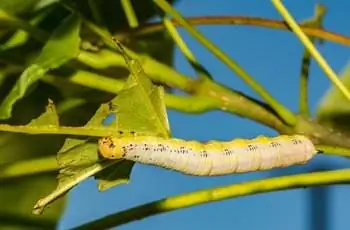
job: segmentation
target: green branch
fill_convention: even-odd
[[[286,133],[289,129],[272,111],[257,103],[257,101],[252,101],[243,94],[234,91],[211,81],[202,80],[196,81],[178,72],[169,66],[159,63],[148,57],[142,55],[141,60],[144,69],[152,81],[166,85],[170,87],[179,89],[194,96],[209,98],[215,98],[206,102],[201,102],[198,108],[204,112],[204,107],[213,108],[215,100],[215,108],[230,112],[253,120],[270,127],[282,133]],[[125,63],[120,55],[108,50],[103,49],[98,53],[93,53],[81,52],[78,59],[85,64],[97,69],[103,69],[108,67],[117,66],[126,68]],[[114,79],[108,78],[108,82],[103,81],[106,77],[89,74],[89,87],[95,88],[117,94],[122,87],[120,80],[113,83]],[[198,109],[196,105],[186,108],[181,103],[185,104],[192,103],[197,99],[193,99],[186,97],[192,101],[186,102],[184,97],[170,96],[166,93],[166,103],[169,101],[171,107],[188,113],[190,108]],[[76,78],[75,83],[86,85],[86,81],[82,78]],[[129,54],[134,52],[127,51]],[[115,89],[112,88],[116,85]],[[182,102],[180,103],[180,98]]]
[[[256,82],[252,76],[251,76],[233,60],[226,54],[207,39],[195,28],[185,21],[184,17],[179,13],[168,3],[164,0],[154,0],[155,3],[165,12],[169,14],[175,18],[178,22],[181,25],[194,37],[224,63],[232,70],[254,90],[262,98],[271,106],[282,119],[285,122],[291,126],[295,126],[297,121],[295,115],[270,95],[260,84]]]
[[[301,188],[316,186],[336,184],[345,184],[350,183],[350,169],[345,170],[337,170],[325,172],[308,173],[296,175],[279,177],[236,184],[227,186],[208,189],[175,196],[156,201],[129,209],[115,214],[110,215],[75,228],[76,230],[91,229],[107,229],[151,216],[176,210],[227,199],[246,196],[250,195],[290,189]]]
[[[327,145],[316,145],[316,148],[324,153],[324,154],[334,156],[341,156],[345,157],[350,158],[350,149],[348,148],[339,147]]]
[[[180,96],[172,94],[166,94],[165,97],[166,104],[167,108],[173,109],[188,113],[202,113],[213,110],[220,109],[220,101],[210,97],[202,96]]]

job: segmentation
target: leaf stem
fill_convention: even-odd
[[[134,10],[134,9],[130,0],[121,0],[122,7],[125,13],[128,22],[130,27],[133,28],[138,27],[139,24],[135,13]]]
[[[169,14],[175,18],[178,22],[180,24],[194,37],[203,45],[222,61],[254,90],[271,106],[282,119],[285,122],[289,125],[292,126],[296,125],[297,120],[294,114],[281,104],[275,99],[259,84],[242,68],[233,60],[226,54],[207,39],[196,29],[188,23],[185,20],[182,15],[175,10],[171,5],[164,0],[154,0],[155,3],[165,12]]]
[[[140,220],[147,217],[194,206],[232,198],[241,197],[250,195],[290,189],[301,188],[325,185],[338,184],[345,184],[350,183],[350,169],[344,170],[336,170],[324,172],[315,172],[289,176],[285,176],[235,184],[227,186],[213,188],[205,190],[201,190],[189,193],[166,198],[139,206],[117,213],[99,219],[74,228],[75,230],[92,229],[106,229],[125,224],[133,221]]]
[[[3,131],[17,133],[22,133],[32,135],[44,134],[63,135],[72,135],[85,136],[102,137],[108,135],[112,135],[116,132],[115,128],[102,127],[90,127],[86,128],[82,127],[71,127],[47,125],[47,126],[42,125],[38,126],[33,126],[19,125],[13,126],[5,124],[0,124],[0,131]]]
[[[280,0],[271,0],[275,7],[286,21],[300,40],[311,54],[316,61],[317,61],[321,68],[332,82],[335,86],[344,96],[346,98],[350,101],[350,93],[344,85],[338,78],[334,71],[332,69],[328,64],[327,62],[314,46],[310,40],[301,29],[298,25]]]

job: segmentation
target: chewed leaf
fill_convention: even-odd
[[[138,60],[131,59],[121,46],[124,57],[129,69],[130,73],[129,77],[123,89],[115,100],[116,105],[117,123],[118,130],[125,132],[129,132],[133,131],[137,134],[142,135],[146,133],[149,135],[164,137],[169,137],[170,133],[165,104],[164,99],[164,91],[163,87],[153,84],[144,71],[141,64]],[[130,161],[123,161],[113,166],[106,169],[97,175],[99,190],[103,191],[120,184],[128,182],[134,163]]]
[[[336,89],[332,86],[323,98],[321,102],[317,111],[317,118],[320,123],[328,125],[328,126],[349,132],[350,126],[350,102]],[[350,63],[348,63],[340,77],[343,84],[350,90]]]
[[[116,119],[116,114],[114,113],[109,113],[104,119],[102,122],[103,125],[106,126],[113,125],[115,123]]]
[[[110,188],[118,185],[125,184],[129,182],[130,176],[134,162],[130,161],[126,161],[124,160],[111,167],[109,167],[105,169],[99,173],[95,175],[95,178],[98,179],[98,188],[100,191],[104,191]]]
[[[139,61],[131,59],[125,52],[123,54],[128,66],[130,73],[129,77],[123,89],[120,93],[116,100],[117,109],[118,129],[127,132],[133,131],[136,132],[153,134],[154,136],[169,137],[170,133],[164,100],[164,87],[153,84],[144,71]]]
[[[61,168],[59,178],[58,176],[59,182],[57,188],[51,193],[47,196],[39,200],[34,207],[33,212],[35,214],[41,214],[46,206],[65,194],[76,185],[86,179],[110,165],[112,161],[97,163],[98,158],[97,153],[97,146],[95,142],[91,142],[69,138],[66,141],[64,147],[65,151],[59,153],[59,164]]]
[[[38,201],[34,208],[33,213],[38,214],[42,213],[45,207],[68,192],[72,188],[84,180],[111,165],[117,163],[117,161],[106,160],[100,162],[97,150],[97,138],[91,138],[87,140],[83,138],[67,138],[63,146],[58,153],[58,162],[60,169],[60,173],[58,179],[58,187],[51,194]],[[110,112],[108,104],[103,104],[97,111],[87,124],[85,128],[101,126],[101,123],[104,118]]]
[[[58,127],[59,125],[59,118],[57,114],[55,106],[53,102],[54,101],[49,100],[49,102],[47,106],[46,107],[46,111],[37,118],[32,120],[28,125],[29,126],[37,126],[48,125],[52,125]]]
[[[0,119],[6,119],[11,117],[12,109],[13,105],[20,99],[24,97],[29,87],[42,78],[49,70],[57,68],[76,56],[79,52],[80,37],[79,36],[81,20],[77,15],[73,14],[66,19],[54,32],[45,45],[37,59],[23,72],[10,92],[4,100],[0,107]]]

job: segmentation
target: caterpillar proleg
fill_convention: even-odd
[[[223,142],[211,141],[206,143],[202,143],[194,141],[186,141],[179,139],[166,139],[157,137],[145,136],[124,137],[120,138],[116,137],[104,137],[99,140],[99,152],[104,158],[113,159],[125,159],[140,163],[158,166],[191,175],[202,176],[216,176],[237,173],[242,173],[254,171],[268,170],[274,168],[280,168],[298,164],[304,164],[318,153],[310,139],[300,135],[288,136],[284,135],[270,138],[261,136],[254,139],[236,139],[231,141]]]

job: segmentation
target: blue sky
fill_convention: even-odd
[[[137,164],[132,173],[130,184],[116,187],[101,193],[97,190],[96,182],[91,179],[82,183],[70,192],[68,205],[58,229],[65,229],[144,203],[170,196],[202,189],[284,174],[289,174],[308,171],[318,167],[339,168],[349,167],[350,161],[334,157],[318,156],[307,165],[254,173],[208,178],[193,177],[154,167]],[[310,216],[310,199],[311,189],[296,189],[298,190],[276,192],[251,196],[212,203],[155,216],[136,222],[121,226],[121,229],[131,230],[138,229],[215,229],[238,229],[242,230],[265,229],[304,230],[309,229],[311,223],[322,223],[323,216],[316,216],[317,222],[312,222]],[[292,33],[255,27],[239,26],[200,26],[199,29],[212,41],[237,61],[281,102],[293,111],[297,111],[300,62],[303,51],[301,43]],[[199,115],[191,115],[169,110],[169,119],[173,136],[185,139],[193,139],[202,141],[213,140],[228,140],[236,138],[250,138],[260,135],[276,135],[275,131],[249,120],[218,111]],[[180,0],[175,7],[186,16],[221,15],[244,15],[280,19],[280,16],[269,1]],[[212,74],[217,81],[244,92],[252,96],[257,97],[236,75],[184,31],[179,30],[199,60]],[[328,199],[328,229],[345,230],[350,226],[349,210],[350,204],[350,186],[334,186],[327,189]],[[320,1],[329,8],[324,23],[326,29],[350,36],[350,28],[348,24],[350,20],[350,1],[346,0],[330,1]],[[328,79],[316,63],[312,63],[310,86],[310,106],[314,114],[321,98],[330,85]],[[319,49],[336,72],[340,72],[349,60],[350,48],[332,43],[327,43]],[[308,18],[313,14],[316,1],[287,1],[286,6],[298,21]],[[177,70],[194,77],[193,71],[177,48],[174,60]],[[317,202],[322,205],[321,198]]]

